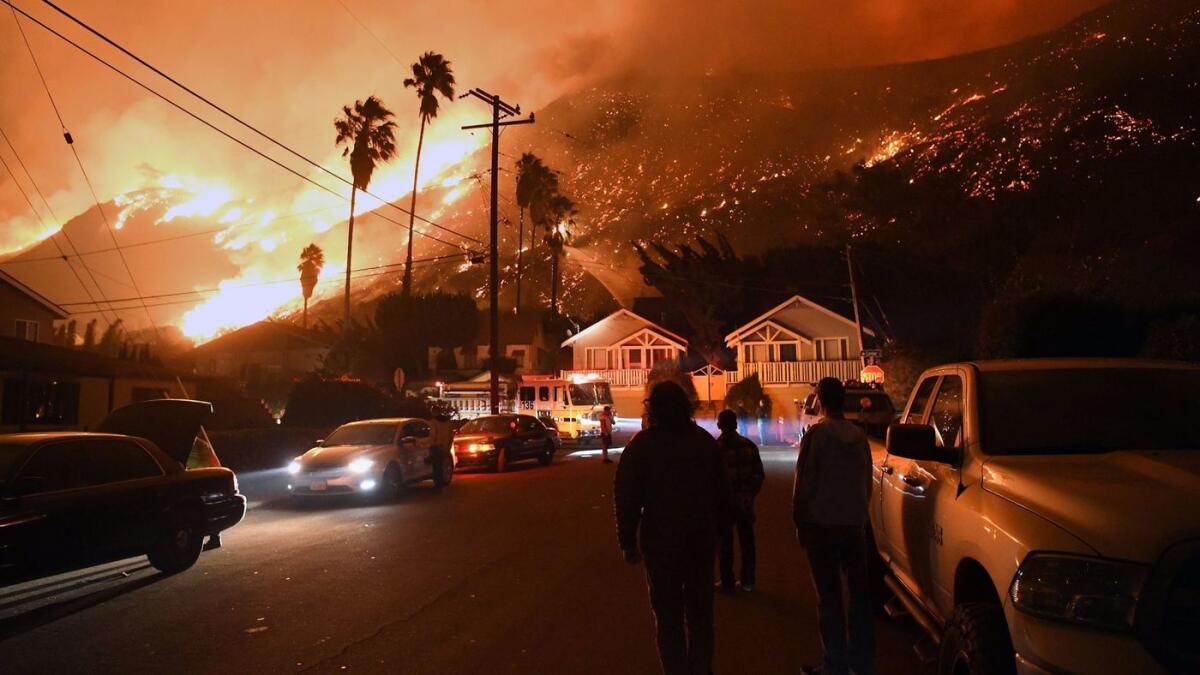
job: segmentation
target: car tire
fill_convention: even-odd
[[[538,463],[543,466],[548,466],[552,464],[555,452],[555,448],[552,442],[547,442],[547,443],[544,449],[538,456]]]
[[[202,549],[203,535],[196,527],[185,520],[180,519],[174,522],[163,534],[160,540],[147,556],[151,565],[165,574],[176,574],[193,566],[198,559]]]
[[[986,603],[965,603],[957,607],[945,627],[939,655],[937,671],[940,675],[1012,675],[1016,672],[1014,651],[1002,608],[998,604]]]
[[[387,466],[382,476],[382,483],[380,493],[380,498],[385,501],[399,499],[404,493],[406,489],[402,473],[396,464],[392,463]]]
[[[508,460],[506,448],[500,447],[496,452],[493,469],[494,473],[502,473],[506,471],[508,467]]]
[[[444,488],[450,485],[453,479],[454,471],[454,465],[453,458],[448,451],[444,452],[439,452],[433,466],[433,482],[436,488]]]

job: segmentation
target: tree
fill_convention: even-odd
[[[556,315],[559,313],[558,304],[561,282],[560,260],[570,235],[570,226],[574,225],[574,216],[577,212],[574,202],[564,195],[556,193],[547,199],[547,208],[544,226],[546,231],[545,240],[551,252],[551,312]]]
[[[86,350],[94,350],[96,343],[96,320],[92,319],[86,326],[82,344],[82,348]]]
[[[357,190],[366,190],[377,165],[392,160],[396,154],[393,115],[378,97],[372,95],[364,101],[356,101],[353,107],[343,106],[343,117],[335,118],[334,123],[336,132],[335,147],[346,146],[343,151],[343,157],[349,156],[353,181],[352,188],[348,229],[344,300],[344,315],[343,332],[350,330],[350,291],[355,201]]]
[[[420,130],[417,151],[415,159],[413,182],[409,213],[410,217],[405,270],[402,285],[402,295],[411,296],[414,224],[420,160],[422,151],[424,130],[427,123],[437,116],[440,108],[438,93],[448,100],[453,100],[455,80],[450,63],[440,54],[430,51],[420,56],[417,62],[411,65],[413,77],[404,79],[405,88],[414,88],[419,101]]]
[[[300,257],[300,262],[296,269],[300,272],[300,280],[304,302],[303,315],[303,327],[307,329],[307,312],[309,300],[312,295],[320,273],[324,264],[324,257],[323,250],[314,243],[311,243],[302,250]]]
[[[521,297],[523,268],[524,230],[525,214],[535,202],[543,201],[546,194],[557,191],[557,177],[535,154],[525,152],[515,164],[517,169],[516,188],[516,200],[519,210],[519,225],[516,292],[516,308],[519,313],[522,303]],[[531,227],[531,235],[536,229]]]
[[[121,345],[125,339],[125,332],[123,326],[123,320],[118,318],[107,327],[96,346],[96,350],[105,355],[114,357],[118,355]]]
[[[475,338],[479,330],[479,312],[473,300],[467,295],[446,293],[439,291],[406,297],[402,294],[390,294],[381,299],[376,308],[375,320],[381,335],[385,360],[393,367],[402,367],[411,373],[424,371],[430,347],[440,347],[443,353],[468,343]]]

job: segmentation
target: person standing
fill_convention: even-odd
[[[713,604],[713,564],[716,548],[719,513],[726,497],[717,444],[710,434],[695,424],[692,417],[693,405],[681,386],[668,380],[655,385],[647,401],[647,427],[628,443],[619,460],[614,483],[614,507],[618,539],[625,561],[634,566],[644,558],[651,606],[656,619],[657,645],[663,671],[668,675],[709,675],[714,651]]]
[[[736,413],[736,417],[738,424],[738,432],[743,436],[747,436],[749,432],[748,427],[749,412],[743,401],[737,401]]]
[[[730,410],[724,410],[718,416],[718,427],[721,433],[717,440],[727,489],[726,513],[721,523],[719,555],[720,577],[717,587],[727,592],[739,587],[746,592],[754,590],[756,561],[754,500],[761,489],[765,475],[758,447],[752,442],[738,433],[736,414]],[[741,553],[741,580],[735,584],[733,559],[735,530]]]
[[[770,411],[770,401],[765,395],[758,400],[756,408],[756,415],[760,445],[767,446],[767,434],[769,425]]]
[[[843,417],[845,389],[836,378],[824,378],[818,383],[817,394],[823,413],[823,418],[806,431],[802,438],[794,477],[793,516],[799,542],[806,552],[818,601],[819,625],[824,655],[822,667],[803,671],[839,675],[852,671],[857,675],[871,675],[874,671],[874,641],[868,567],[866,530],[872,478],[871,455],[865,431]],[[843,575],[845,579],[847,603],[843,603]]]
[[[612,444],[612,434],[614,423],[614,418],[611,406],[605,405],[602,411],[598,417],[600,425],[600,439],[602,451],[602,459],[603,463],[612,463],[608,456],[609,450]]]

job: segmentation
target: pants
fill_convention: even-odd
[[[708,554],[680,562],[659,560],[647,556],[646,567],[651,605],[656,619],[658,649],[663,670],[666,675],[710,675],[714,646],[712,563],[712,550]]]
[[[769,422],[768,418],[759,418],[757,423],[758,429],[758,433],[760,441],[760,445],[764,446],[768,444],[767,437]]]
[[[735,529],[741,552],[741,583],[751,585],[755,584],[756,549],[754,527],[754,517],[752,512],[733,513],[728,522],[723,525],[720,540],[719,556],[721,584],[729,589],[734,586],[734,541]]]
[[[852,669],[856,675],[871,675],[874,671],[874,639],[865,529],[856,527],[807,525],[805,532],[805,548],[818,598],[819,624],[824,653],[823,672],[835,675],[844,675]],[[843,603],[843,577],[848,602]]]

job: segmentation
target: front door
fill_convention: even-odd
[[[876,540],[897,575],[907,579],[910,567],[909,558],[912,542],[905,540],[905,520],[920,519],[919,512],[925,508],[925,497],[915,487],[904,482],[903,476],[915,475],[915,462],[898,456],[888,455],[879,470],[879,488],[882,532],[875,532]],[[901,421],[907,424],[923,424],[940,376],[931,374],[923,380],[915,390],[906,412]]]
[[[401,429],[399,443],[401,458],[404,465],[404,476],[410,480],[421,480],[432,476],[432,430],[427,423],[420,421],[412,421],[404,424]]]

